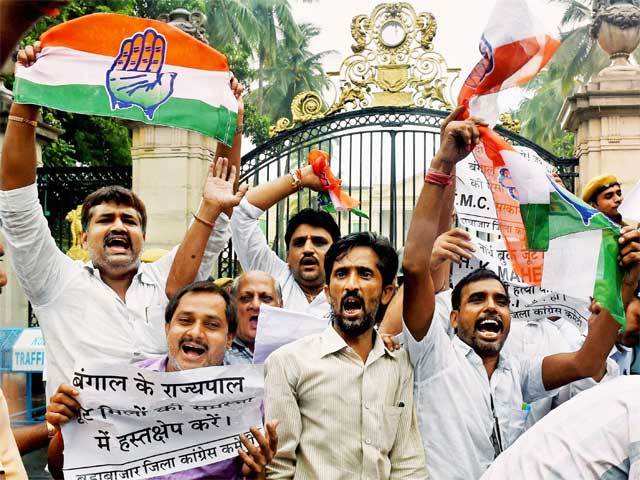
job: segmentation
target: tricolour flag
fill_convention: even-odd
[[[230,74],[226,57],[217,51],[178,29],[163,22],[120,15],[99,13],[78,18],[53,27],[41,36],[42,52],[35,64],[28,68],[17,66],[14,93],[16,102],[41,105],[61,110],[85,114],[111,116],[150,123],[194,130],[231,144],[235,130],[237,103],[229,86]]]
[[[605,216],[583,202],[554,181],[542,168],[528,162],[509,144],[490,128],[480,127],[480,142],[474,150],[474,155],[490,185],[503,185],[502,189],[492,189],[500,228],[509,252],[514,271],[527,283],[578,298],[594,297],[621,325],[626,324],[621,296],[621,275],[617,264],[619,227]],[[497,94],[504,89],[525,84],[545,65],[559,46],[559,42],[536,21],[525,0],[498,0],[480,45],[483,58],[471,73],[460,93],[459,104],[467,106],[463,116],[473,115],[495,123],[497,116]]]

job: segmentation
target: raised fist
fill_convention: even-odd
[[[173,92],[173,86],[177,73],[170,72],[160,73],[165,60],[167,44],[165,38],[153,29],[149,28],[142,33],[138,33],[122,42],[119,53],[111,67],[107,72],[106,84],[110,99],[112,109],[127,108],[134,106],[140,107],[148,119],[152,119],[157,108],[170,98]]]

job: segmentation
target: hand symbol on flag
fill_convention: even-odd
[[[111,109],[128,108],[135,105],[142,109],[147,119],[151,120],[157,108],[170,98],[173,92],[173,86],[177,73],[170,72],[162,73],[160,71],[164,63],[167,45],[165,38],[153,29],[149,28],[142,33],[137,33],[130,38],[125,39],[122,43],[118,54],[106,76],[106,86],[110,99]]]

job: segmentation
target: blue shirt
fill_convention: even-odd
[[[246,344],[245,342],[240,339],[236,336],[233,341],[230,349],[226,350],[224,358],[224,365],[247,364],[253,364],[253,353]]]

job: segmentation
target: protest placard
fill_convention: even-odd
[[[329,325],[329,319],[315,316],[262,304],[259,313],[253,360],[255,364],[263,363],[271,352],[286,344],[309,335],[321,332]]]
[[[563,317],[572,322],[582,331],[586,331],[586,322],[589,316],[588,308],[589,304],[587,300],[576,299],[563,294],[548,291],[541,288],[523,283],[513,270],[509,257],[509,253],[503,240],[499,239],[493,242],[483,241],[472,230],[471,234],[476,250],[473,258],[469,260],[463,258],[460,265],[454,264],[452,270],[452,281],[455,286],[462,278],[477,268],[487,268],[493,270],[509,286],[509,290],[511,303],[510,308],[512,321],[533,321],[555,316]]]
[[[520,215],[519,208],[516,200],[517,194],[511,181],[508,169],[503,167],[493,175],[488,175],[489,179],[495,177],[498,183],[490,185],[480,166],[472,155],[470,155],[456,166],[456,191],[455,208],[457,217],[461,225],[482,232],[497,234],[501,233],[497,217],[497,209],[503,211],[507,210],[511,215]],[[555,168],[542,159],[531,149],[518,146],[516,148],[524,158],[531,162],[542,165],[550,174]],[[492,193],[491,187],[506,193],[514,201],[508,204],[495,204]]]
[[[241,365],[202,368],[169,373],[146,370],[127,365],[82,364],[76,367],[72,384],[80,392],[79,401],[81,408],[78,417],[62,428],[65,450],[64,479],[85,480],[139,479],[165,475],[210,464],[236,456],[241,446],[239,435],[244,434],[251,439],[250,427],[263,425],[260,410],[264,391],[263,366]]]

